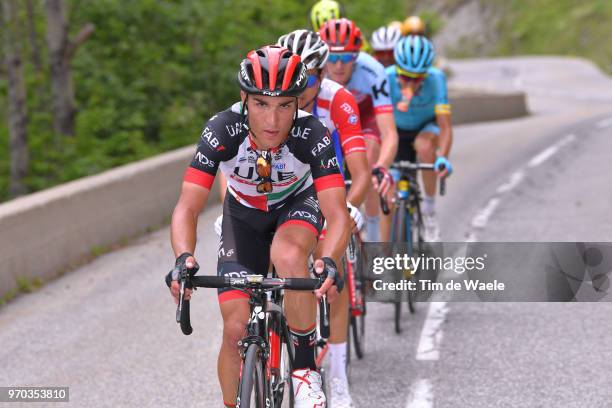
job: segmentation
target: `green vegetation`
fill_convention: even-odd
[[[42,50],[43,72],[37,73],[33,66],[27,26],[24,22],[21,48],[26,75],[30,169],[26,182],[31,192],[195,142],[206,119],[215,112],[230,105],[239,95],[235,80],[238,64],[248,51],[262,45],[275,42],[280,35],[301,27],[309,27],[308,12],[314,1],[304,2],[277,0],[219,2],[211,0],[99,0],[95,1],[65,0],[71,36],[75,35],[84,24],[91,22],[96,27],[92,36],[79,47],[71,63],[77,103],[76,134],[73,138],[54,135],[48,61],[45,42],[46,21],[42,2],[35,2],[35,31]],[[358,23],[367,34],[377,27],[393,19],[402,19],[406,14],[403,0],[392,0],[373,7],[369,0],[346,2],[347,16],[358,16]],[[0,201],[8,199],[9,163],[8,131],[5,114],[0,121]],[[7,112],[7,75],[3,69],[0,73],[0,110]]]
[[[580,56],[593,60],[605,71],[612,74],[612,42],[608,40],[612,34],[612,2],[608,0],[514,0],[510,1],[496,0],[499,4],[502,19],[498,28],[500,36],[496,55],[550,54]]]

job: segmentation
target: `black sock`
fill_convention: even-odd
[[[290,329],[290,335],[294,344],[295,352],[294,370],[309,368],[313,370],[317,369],[315,361],[315,350],[316,336],[315,325],[311,328],[306,330],[296,330]]]

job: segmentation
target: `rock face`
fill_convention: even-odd
[[[502,10],[495,2],[476,0],[434,0],[416,8],[416,14],[427,12],[433,12],[440,17],[443,26],[434,37],[434,42],[440,54],[449,57],[484,56],[494,50],[498,39],[497,27]]]

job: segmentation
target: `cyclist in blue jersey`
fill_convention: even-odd
[[[396,160],[407,160],[414,161],[415,155],[421,163],[435,163],[436,173],[422,172],[425,193],[422,207],[425,229],[425,240],[432,242],[441,240],[435,209],[436,178],[451,175],[453,168],[448,159],[452,144],[451,110],[448,99],[445,75],[442,71],[432,66],[435,55],[433,44],[423,36],[409,35],[399,40],[394,49],[395,64],[386,69],[390,86],[391,97],[399,138],[399,145]]]

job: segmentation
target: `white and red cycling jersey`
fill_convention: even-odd
[[[346,178],[347,174],[344,164],[344,157],[356,152],[366,152],[366,148],[361,124],[359,110],[355,98],[351,92],[341,85],[325,77],[321,83],[320,90],[313,107],[313,115],[321,120],[331,133],[338,161],[338,166]]]
[[[375,120],[376,115],[384,113],[393,113],[393,108],[390,96],[389,85],[386,72],[384,66],[373,57],[364,52],[360,52],[358,57],[354,64],[353,72],[351,77],[345,87],[355,96],[359,109],[362,129],[365,137],[380,143],[380,133]]]

